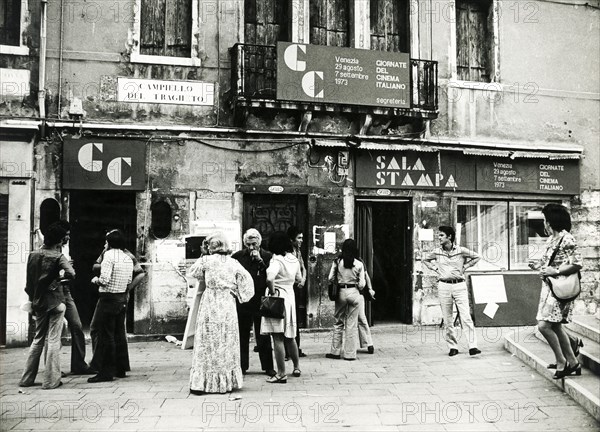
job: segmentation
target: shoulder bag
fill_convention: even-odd
[[[272,318],[283,319],[285,315],[285,307],[284,298],[279,296],[280,293],[278,289],[275,289],[277,295],[271,296],[262,296],[259,308],[259,315],[268,318]]]
[[[337,259],[335,260],[334,261],[334,277],[333,281],[330,281],[328,285],[328,296],[331,301],[335,301],[338,299],[339,295],[338,271],[339,260]]]
[[[581,291],[580,282],[580,271],[567,275],[561,275],[549,277],[546,277],[546,282],[553,296],[560,302],[567,302],[575,300],[579,295]],[[548,267],[552,264],[559,250],[563,238],[561,238],[548,263]]]

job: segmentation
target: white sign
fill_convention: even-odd
[[[222,232],[226,236],[230,243],[230,247],[233,252],[237,251],[241,249],[241,239],[242,237],[240,223],[236,221],[193,221],[191,225],[191,235],[196,236],[206,236],[218,231]]]
[[[471,277],[474,299],[475,304],[506,303],[507,299],[503,275],[472,275]]]
[[[159,80],[137,79],[122,77],[118,77],[118,82],[117,101],[122,102],[149,103],[206,106],[210,106],[214,105],[214,97],[215,87],[214,83],[194,81],[175,81]]]
[[[432,229],[419,229],[418,235],[419,237],[419,241],[434,241],[434,230]]]
[[[495,303],[487,303],[485,309],[484,307],[483,313],[491,319],[494,319],[496,313],[499,307],[499,305]]]
[[[30,71],[21,69],[12,69],[0,68],[0,94],[4,99],[21,98],[30,95]]]

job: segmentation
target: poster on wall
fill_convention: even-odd
[[[278,42],[277,47],[277,90],[277,99],[284,100],[361,105],[404,108],[411,108],[410,76],[410,57],[408,53],[391,52],[329,46],[312,45],[283,42]]]

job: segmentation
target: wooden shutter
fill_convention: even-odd
[[[192,0],[142,0],[141,5],[140,42],[140,53],[147,55],[182,57],[191,57]]]
[[[350,40],[349,26],[350,24],[350,4],[348,0],[310,0],[310,43],[316,45],[339,46],[345,47],[349,46]]]
[[[245,42],[249,44],[268,45],[276,45],[277,41],[290,41],[289,28],[290,15],[289,0],[245,0]]]
[[[458,79],[463,80],[488,82],[490,78],[489,66],[490,42],[490,36],[488,26],[488,16],[490,5],[488,1],[466,0],[456,0],[456,13],[457,67]]]
[[[409,15],[409,9],[410,5],[408,0],[371,0],[370,5],[371,45],[371,49],[376,50],[395,52],[409,52],[410,40]]]
[[[191,57],[192,6],[192,0],[168,0],[166,3],[166,27],[165,35],[166,43],[164,55],[176,57]]]

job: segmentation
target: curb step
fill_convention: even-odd
[[[593,416],[596,420],[600,421],[600,377],[592,373],[587,368],[583,368],[582,376],[572,376],[557,380],[553,379],[554,370],[547,369],[548,359],[553,359],[554,357],[550,347],[545,343],[535,337],[531,337],[519,338],[519,334],[524,334],[518,330],[505,336],[504,341],[505,349],[510,352],[548,380],[552,382],[561,389]]]
[[[585,316],[574,316],[571,323],[566,325],[567,329],[584,337],[596,343],[596,344],[600,344],[600,320],[592,315],[587,315]]]
[[[578,358],[579,361],[582,366],[588,369],[597,376],[600,376],[600,344],[597,343],[583,335],[574,332],[569,329],[568,333],[578,337],[583,341],[583,346],[580,350],[580,354]],[[547,345],[547,342],[536,326],[535,332],[535,336],[541,341]]]

